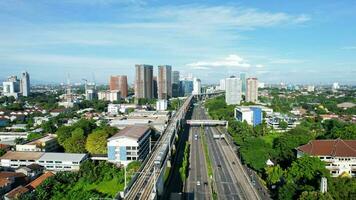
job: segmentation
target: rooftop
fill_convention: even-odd
[[[51,161],[55,160],[60,161],[68,161],[79,162],[83,160],[85,158],[86,154],[74,153],[59,153],[51,152],[47,152],[42,154],[44,155],[38,159],[40,160],[44,160],[44,161],[48,160]]]
[[[311,141],[307,144],[297,147],[297,150],[301,151],[310,155],[317,156],[323,156],[344,157],[356,157],[356,140],[347,140],[338,139],[334,140],[313,140]]]
[[[41,144],[47,142],[51,140],[56,139],[55,135],[50,134],[48,135],[47,135],[41,138],[31,141],[25,144],[28,145],[32,145],[40,143]]]
[[[40,158],[44,153],[40,152],[22,152],[8,151],[6,154],[1,157],[0,156],[0,160],[4,159],[21,160],[36,160]]]
[[[52,176],[53,176],[55,175],[51,172],[47,172],[43,174],[27,185],[26,184],[26,188],[31,189],[31,190],[35,189],[40,185],[48,178]]]
[[[22,194],[29,192],[29,188],[28,190],[27,188],[23,186],[19,186],[17,187],[6,194],[5,197],[9,198],[10,199],[17,199]]]
[[[145,135],[150,129],[150,127],[148,126],[129,126],[121,130],[110,138],[108,139],[112,139],[120,137],[129,137],[133,138],[138,139]]]

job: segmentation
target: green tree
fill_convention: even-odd
[[[107,152],[107,139],[109,135],[105,130],[97,130],[90,134],[87,138],[85,146],[86,150],[92,154],[106,154]]]
[[[0,156],[3,156],[6,152],[6,150],[2,149],[0,149]]]
[[[57,138],[57,139],[59,143],[59,144],[63,146],[66,140],[70,138],[72,134],[73,128],[69,126],[61,126],[61,128],[60,126],[56,132]]]
[[[86,152],[85,147],[86,138],[85,138],[84,134],[84,130],[80,128],[76,128],[72,133],[72,136],[68,139],[65,141],[63,146],[65,150],[65,152],[74,153],[82,153]]]
[[[286,121],[282,120],[279,122],[279,128],[284,129],[282,130],[286,130],[288,127],[288,123]]]
[[[333,200],[333,199],[330,194],[326,193],[323,194],[323,193],[315,191],[305,191],[299,196],[298,200]]]
[[[284,175],[284,170],[278,165],[275,166],[267,167],[265,172],[267,176],[267,182],[269,185],[273,185],[279,182]]]
[[[244,162],[254,169],[261,172],[266,165],[266,161],[270,158],[270,154],[272,153],[272,149],[271,146],[266,143],[263,139],[259,138],[253,138],[248,138],[241,146],[240,151]]]
[[[46,133],[54,133],[56,131],[56,127],[53,121],[51,120],[48,121],[43,123],[41,127],[42,127],[43,131]]]

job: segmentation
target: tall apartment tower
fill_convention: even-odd
[[[232,77],[226,79],[225,84],[225,88],[226,94],[225,98],[227,105],[238,104],[240,104],[241,100],[242,92],[242,83],[240,79],[233,76],[230,76]]]
[[[246,102],[251,102],[256,103],[258,100],[258,82],[257,78],[247,78],[246,83]]]
[[[242,88],[242,93],[245,94],[246,94],[246,74],[244,73],[240,73],[240,77]]]
[[[194,78],[193,83],[193,90],[192,94],[194,95],[201,94],[201,80],[197,78]]]
[[[127,76],[125,75],[118,75],[116,76],[110,76],[109,86],[111,91],[119,91],[122,98],[126,98],[128,95],[128,87]]]
[[[158,89],[158,99],[170,99],[168,98],[172,97],[172,67],[169,65],[160,65],[162,66],[158,66],[158,75],[157,79]]]
[[[20,82],[20,91],[24,97],[25,95],[26,97],[30,95],[30,77],[28,73],[27,72],[23,72],[22,75]]]
[[[139,99],[140,98],[144,98],[151,99],[154,97],[153,78],[153,66],[151,65],[139,64],[141,65],[135,65],[136,70],[135,81],[135,97]]]
[[[180,86],[179,88],[180,84],[179,78],[180,76],[180,72],[178,71],[173,71],[172,74],[172,95],[173,97],[177,97],[179,96]]]

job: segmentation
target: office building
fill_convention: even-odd
[[[119,164],[127,165],[131,162],[137,160],[141,161],[145,159],[149,152],[150,148],[150,142],[151,128],[148,126],[142,126],[136,125],[134,126],[130,126],[125,128],[121,130],[113,136],[108,139],[107,148],[108,146],[108,161]]]
[[[189,80],[184,80],[180,81],[180,96],[188,96],[192,94],[193,88],[193,81]]]
[[[172,97],[172,67],[168,65],[161,65],[163,66],[158,66],[158,75],[157,79],[158,93],[158,99],[170,99],[168,98]]]
[[[97,99],[97,96],[96,87],[95,83],[86,83],[85,88],[85,99],[88,100],[92,100]]]
[[[194,78],[193,83],[193,90],[192,94],[197,95],[197,94],[201,94],[201,80],[197,78]]]
[[[9,76],[7,80],[3,82],[3,95],[9,97],[11,96],[15,98],[16,99],[18,98],[20,91],[20,82],[17,78],[17,76]]]
[[[179,80],[180,75],[179,71],[173,71],[172,74],[172,97],[178,97],[179,95],[180,88],[179,90],[180,83]]]
[[[113,91],[102,91],[98,92],[98,99],[101,100],[113,102],[115,101],[119,101],[121,99],[120,92],[116,90],[111,90]]]
[[[246,100],[244,101],[248,102],[257,103],[258,101],[258,82],[257,78],[248,78],[246,81],[246,96],[245,94]]]
[[[262,114],[262,110],[260,107],[256,107],[250,106],[252,107],[244,106],[240,106],[235,108],[235,116],[236,120],[243,122],[245,121],[250,125],[256,126],[262,123],[263,116]]]
[[[314,92],[315,90],[315,86],[313,85],[308,85],[307,87],[307,91],[310,92]]]
[[[156,100],[158,97],[158,85],[157,76],[154,76],[153,79],[153,95]]]
[[[22,75],[20,82],[20,91],[24,97],[25,95],[26,97],[30,95],[30,77],[28,73],[27,72],[23,72]]]
[[[119,91],[122,98],[126,98],[128,95],[128,87],[127,76],[125,75],[118,75],[116,76],[110,76],[109,86],[110,90]]]
[[[241,92],[242,88],[240,79],[233,76],[231,77],[226,79],[226,92],[225,98],[227,105],[240,104],[241,100],[242,93]]]
[[[347,176],[356,177],[356,140],[349,140],[336,139],[332,140],[312,140],[308,143],[304,145],[300,146],[296,148],[297,152],[297,157],[299,158],[304,155],[318,157],[320,160],[325,162],[325,167],[329,170],[332,177]]]
[[[135,68],[136,68],[135,85],[135,97],[139,99],[142,98],[152,99],[154,96],[153,77],[153,66],[151,65],[136,65]]]
[[[246,74],[244,73],[240,73],[241,86],[242,90],[242,94],[245,94],[246,92]]]

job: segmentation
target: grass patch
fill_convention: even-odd
[[[204,151],[205,155],[205,161],[207,165],[208,176],[211,177],[213,176],[213,173],[211,161],[209,154],[207,142],[205,137],[205,133],[204,135],[202,128],[200,129],[201,135],[203,146]]]

